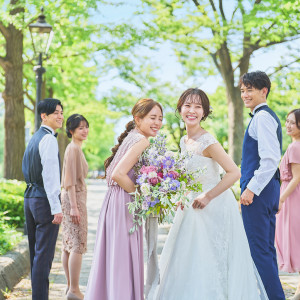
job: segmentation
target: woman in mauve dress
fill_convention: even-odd
[[[89,130],[89,123],[81,114],[73,114],[68,119],[66,125],[66,130],[68,137],[73,139],[67,147],[65,152],[62,176],[62,190],[61,197],[63,217],[62,226],[62,261],[67,281],[66,295],[68,300],[80,300],[84,298],[79,288],[79,282],[82,258],[82,254],[86,253],[87,247],[87,210],[86,206],[87,192],[85,181],[88,171],[88,165],[81,148],[83,141],[87,138]]]
[[[279,269],[283,271],[291,273],[300,272],[300,109],[294,109],[287,115],[286,124],[286,133],[292,138],[292,142],[288,147],[283,157],[280,165],[281,185],[279,208],[279,212],[277,216],[276,227],[276,233],[275,240],[277,252]],[[299,281],[295,296],[291,299],[296,300],[300,300],[300,283]]]
[[[135,192],[135,186],[134,167],[143,151],[149,146],[148,138],[156,135],[162,125],[163,114],[161,105],[157,102],[151,99],[141,99],[135,105],[132,110],[133,121],[130,121],[126,126],[126,130],[122,133],[118,139],[118,143],[112,150],[112,154],[104,163],[108,188],[100,213],[99,218],[93,260],[86,292],[84,300],[140,300],[144,299],[144,271],[143,248],[143,232],[142,227],[130,235],[129,231],[133,226],[133,216],[129,213],[127,203],[132,202],[132,197],[129,193]]]

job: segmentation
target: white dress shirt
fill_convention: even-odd
[[[58,145],[56,137],[54,135],[54,130],[48,126],[43,125],[41,126],[51,130],[52,134],[46,134],[41,140],[39,144],[39,152],[41,159],[41,163],[43,168],[42,175],[44,186],[47,196],[51,210],[52,215],[62,212],[59,196],[61,192],[60,181],[60,172],[58,156]]]
[[[281,151],[280,144],[277,137],[277,130],[278,124],[274,118],[267,111],[261,110],[256,113],[255,112],[258,108],[267,104],[263,103],[258,105],[254,108],[254,115],[248,130],[249,135],[258,142],[258,152],[260,159],[260,164],[259,169],[255,170],[254,175],[246,187],[258,196],[261,192],[270,181],[274,175],[278,167],[281,157]]]

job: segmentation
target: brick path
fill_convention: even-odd
[[[88,185],[88,215],[89,219],[88,230],[88,252],[84,255],[83,260],[80,281],[80,287],[82,292],[84,293],[86,288],[90,267],[92,262],[93,254],[94,242],[96,234],[97,225],[100,208],[106,191],[106,187],[104,183],[96,180],[89,180]],[[61,238],[59,235],[55,257],[52,268],[50,278],[50,283],[49,300],[58,300],[65,299],[64,292],[66,286],[66,282],[63,269],[60,261],[61,249]],[[27,276],[15,287],[13,292],[8,295],[8,299],[15,299],[20,300],[31,299],[30,277]],[[284,288],[285,294],[288,300],[293,295],[299,278],[298,274],[281,273],[280,277]],[[160,253],[168,231],[168,226],[164,226],[159,229],[158,253]]]

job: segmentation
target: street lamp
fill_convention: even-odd
[[[32,40],[33,48],[36,55],[38,55],[38,65],[33,68],[36,73],[36,81],[37,87],[36,94],[35,117],[35,132],[39,129],[41,121],[37,111],[38,104],[41,100],[42,79],[42,75],[46,70],[42,65],[42,57],[44,53],[46,55],[49,49],[53,36],[52,26],[47,23],[45,19],[43,12],[45,11],[41,7],[41,14],[38,18],[37,22],[29,25],[29,28]]]

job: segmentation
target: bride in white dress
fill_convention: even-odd
[[[192,156],[186,162],[188,169],[194,170],[205,167],[206,171],[197,179],[202,183],[203,193],[192,193],[188,195],[190,202],[188,206],[181,207],[180,203],[160,259],[160,268],[161,280],[155,298],[161,300],[252,300],[259,300],[268,298],[252,259],[237,202],[230,188],[240,177],[240,171],[215,138],[203,129],[200,124],[210,113],[209,99],[201,89],[189,89],[181,95],[177,105],[177,109],[186,125],[187,133],[181,140],[181,149],[184,153],[191,152]],[[219,165],[226,171],[221,181],[219,173]]]

